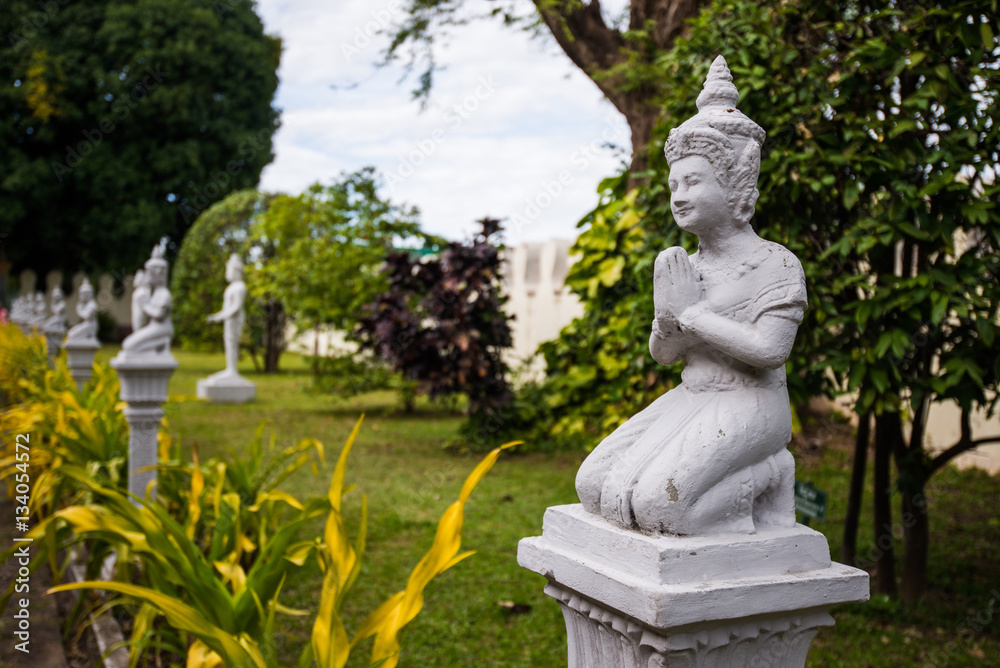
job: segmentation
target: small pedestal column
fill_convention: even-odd
[[[67,352],[67,365],[78,389],[82,389],[92,376],[93,360],[96,352],[100,347],[100,343],[95,340],[85,340],[81,341],[68,339],[63,342],[63,347]]]
[[[544,516],[542,536],[521,540],[518,552],[518,564],[549,579],[545,592],[560,602],[567,625],[569,668],[729,667],[734,666],[802,667],[810,644],[819,627],[834,624],[827,610],[838,604],[869,599],[868,573],[831,562],[825,536],[801,525],[789,528],[769,528],[752,535],[732,533],[693,537],[651,536],[617,526],[577,505],[550,507]]]
[[[168,382],[178,363],[169,353],[132,355],[127,352],[123,352],[110,361],[111,366],[116,369],[121,383],[121,399],[127,403],[124,414],[129,426],[129,492],[142,499],[145,495],[148,484],[156,481],[157,447],[157,434],[163,415],[162,404],[166,401]]]
[[[62,346],[63,339],[65,335],[65,328],[45,328],[42,332],[45,338],[47,353],[50,364],[54,364],[59,355],[59,351]]]

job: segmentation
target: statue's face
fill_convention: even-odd
[[[242,273],[239,268],[232,264],[227,264],[226,269],[226,280],[230,282],[236,281],[241,278]]]
[[[151,267],[148,267],[145,273],[146,280],[149,286],[154,288],[166,286],[166,267],[155,265]]]
[[[729,193],[720,185],[712,165],[704,157],[692,155],[678,160],[672,165],[669,176],[669,184],[671,191],[671,209],[676,221],[681,228],[698,235],[716,228],[728,222],[732,217],[729,202]]]

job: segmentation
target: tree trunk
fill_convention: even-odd
[[[283,305],[275,300],[269,300],[264,308],[265,316],[264,347],[265,347],[264,368],[264,373],[277,373],[279,369],[279,360],[285,346],[285,316]]]
[[[915,393],[911,400],[913,415],[910,442],[906,444],[900,427],[896,452],[896,466],[898,471],[902,496],[902,519],[904,543],[902,598],[905,603],[915,603],[921,599],[925,591],[929,536],[928,510],[925,494],[926,485],[932,471],[926,459],[923,443],[930,403],[927,395]],[[963,425],[963,436],[968,430]],[[924,366],[929,368],[929,359]]]
[[[706,0],[632,0],[629,4],[629,32],[624,33],[605,23],[600,2],[596,0],[586,3],[564,0],[534,0],[535,7],[557,43],[575,65],[583,71],[626,119],[631,132],[632,158],[627,186],[630,190],[644,179],[635,177],[649,167],[647,150],[659,113],[659,101],[669,92],[658,82],[637,85],[626,73],[637,60],[639,67],[654,63],[663,52],[673,48],[676,39],[687,31],[687,21],[699,13]]]
[[[891,501],[891,461],[893,449],[893,416],[898,427],[899,421],[898,414],[884,413],[875,417],[874,498],[875,553],[876,557],[876,592],[894,597],[897,595],[894,556]]]
[[[902,600],[906,603],[916,603],[923,597],[926,587],[927,568],[929,541],[929,523],[926,499],[923,486],[918,491],[904,490],[902,496],[902,515],[904,531],[904,557],[902,587]],[[901,477],[906,472],[900,471]]]
[[[869,412],[859,417],[859,424],[855,446],[851,481],[843,535],[841,561],[847,565],[856,566],[857,536],[863,496],[866,468],[870,437],[870,426],[871,416]]]

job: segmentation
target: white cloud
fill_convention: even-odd
[[[600,146],[608,138],[628,149],[628,126],[592,83],[553,44],[486,19],[455,28],[438,56],[445,69],[437,74],[429,106],[424,112],[409,98],[414,80],[400,81],[401,67],[375,68],[388,37],[375,32],[392,18],[399,19],[400,2],[305,0],[260,0],[258,6],[268,32],[281,36],[284,44],[277,104],[283,110],[282,125],[275,138],[276,159],[262,174],[263,189],[297,193],[315,181],[330,182],[340,173],[372,164],[390,179],[392,200],[419,206],[426,230],[451,238],[465,237],[475,228],[474,221],[486,214],[514,219],[508,224],[507,243],[576,235],[575,222],[596,203],[596,183],[615,172],[622,156]]]

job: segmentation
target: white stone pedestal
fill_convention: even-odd
[[[59,355],[59,351],[62,345],[63,339],[65,335],[65,328],[61,329],[46,329],[42,332],[46,342],[47,354],[51,365],[54,364]]]
[[[518,564],[549,579],[545,592],[561,603],[567,627],[569,668],[728,667],[732,666],[803,667],[809,646],[819,627],[834,624],[827,610],[839,604],[869,599],[868,574],[830,561],[828,544],[822,534],[802,526],[768,529],[752,535],[735,533],[692,537],[650,536],[614,525],[577,504],[548,508],[543,519],[543,536],[521,540],[518,552]]]
[[[197,382],[197,397],[220,403],[241,403],[253,400],[255,396],[255,384],[238,375],[222,372]]]
[[[127,403],[124,414],[129,426],[129,493],[144,499],[149,482],[155,483],[158,448],[157,436],[163,415],[162,404],[166,401],[168,382],[178,363],[169,353],[149,354],[131,354],[123,352],[110,361],[111,366],[117,370],[121,385],[121,399]]]
[[[67,352],[67,365],[73,378],[76,382],[78,389],[82,389],[92,376],[93,360],[96,352],[100,347],[100,343],[95,340],[76,340],[68,339],[63,343],[63,347]]]

